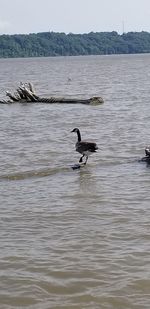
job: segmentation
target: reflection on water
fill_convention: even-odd
[[[144,156],[145,145],[149,144],[149,116],[150,110],[149,77],[150,55],[71,57],[28,59],[0,59],[0,66],[3,77],[0,81],[0,96],[6,89],[11,90],[21,81],[31,81],[40,95],[54,95],[80,97],[102,96],[105,102],[102,106],[26,104],[2,105],[0,116],[0,226],[0,308],[5,309],[22,308],[37,309],[62,308],[67,309],[96,308],[119,308],[149,309],[150,299],[149,293],[150,287],[149,262],[150,264],[149,211],[150,195],[149,191],[150,175],[149,167],[138,159]],[[87,165],[74,171],[71,167],[78,162],[80,156],[75,150],[76,138],[69,132],[75,127],[79,127],[85,138],[95,140],[99,148],[98,152],[89,158]],[[15,72],[14,78],[10,72]],[[71,79],[68,84],[68,75]]]

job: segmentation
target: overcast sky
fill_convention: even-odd
[[[0,34],[11,34],[32,33],[54,31],[54,32],[77,33],[83,33],[107,31],[116,31],[119,33],[133,31],[146,31],[150,32],[150,0],[0,0]]]

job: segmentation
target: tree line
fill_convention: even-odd
[[[110,32],[93,32],[82,34],[77,34],[69,33],[69,34],[54,32],[47,32],[26,34],[4,35],[0,35],[0,58],[30,57],[36,57],[61,56],[89,55],[121,54],[148,53],[150,53],[150,33],[145,31],[139,32],[130,32],[121,34],[121,35],[114,31]]]

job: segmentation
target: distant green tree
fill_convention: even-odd
[[[121,35],[114,31],[110,32],[91,32],[87,34],[75,34],[71,33],[67,34],[54,32],[32,33],[28,35],[21,34],[9,35],[0,35],[0,58],[15,57],[33,57],[50,56],[83,55],[91,55],[114,54],[143,53],[150,53],[150,33],[142,31],[143,32],[134,32],[124,33]]]

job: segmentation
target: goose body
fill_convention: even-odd
[[[90,155],[95,152],[98,148],[97,144],[94,142],[92,142],[81,140],[81,134],[79,129],[78,128],[74,128],[71,132],[75,132],[77,133],[77,137],[78,139],[75,145],[76,151],[80,153],[81,155],[82,153],[82,156],[79,161],[80,164],[83,160],[83,157],[87,158],[86,159],[84,164],[86,164],[89,156]]]

